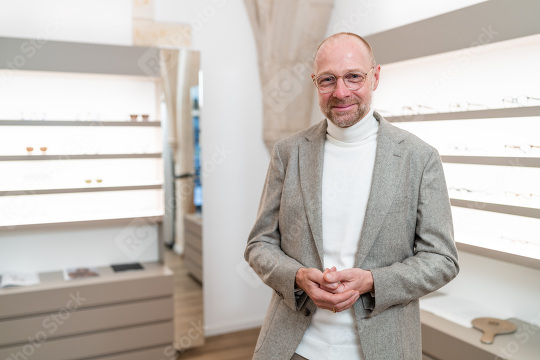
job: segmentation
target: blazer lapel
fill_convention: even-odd
[[[319,258],[319,262],[321,270],[323,266],[323,250],[322,227],[322,179],[324,148],[326,136],[326,130],[327,124],[325,119],[309,133],[305,137],[304,141],[299,144],[299,168],[300,184],[307,218],[316,246]]]
[[[396,189],[396,184],[399,184],[399,176],[403,161],[400,151],[399,143],[404,140],[396,137],[392,126],[375,112],[375,116],[380,123],[374,169],[371,188],[365,217],[355,261],[355,267],[360,267],[368,254],[376,239],[381,229],[384,217],[389,210],[394,198],[394,193]]]

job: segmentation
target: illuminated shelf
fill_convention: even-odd
[[[537,259],[507,252],[501,251],[479,246],[480,245],[472,245],[456,241],[456,246],[459,251],[462,251],[499,260],[511,263],[518,265],[525,266],[533,268],[540,270],[540,263]]]
[[[154,224],[161,224],[163,220],[163,213],[151,212],[145,214],[133,214],[131,215],[124,213],[120,216],[98,217],[91,219],[86,216],[82,218],[75,218],[67,220],[57,221],[30,222],[18,224],[0,224],[0,231],[28,229],[42,229],[49,227],[56,229],[60,226],[77,226],[91,224],[95,226],[100,226],[112,224],[124,224],[128,221],[137,220],[144,220],[145,223]]]
[[[452,198],[450,201],[452,206],[484,211],[494,212],[504,214],[520,216],[538,219],[540,219],[540,209],[510,205],[497,204],[478,201],[465,200]]]
[[[509,157],[487,156],[472,156],[450,155],[442,155],[441,159],[443,163],[471,164],[478,165],[512,166],[525,167],[532,167],[536,168],[540,167],[540,158],[536,157]]]
[[[161,127],[161,121],[91,121],[69,120],[65,121],[59,120],[0,120],[0,126],[99,126],[130,126],[157,127]]]
[[[88,155],[84,154],[78,155],[16,155],[0,156],[0,161],[30,161],[53,160],[71,160],[94,159],[116,159],[139,158],[161,158],[162,154],[160,153],[149,153],[145,154],[143,153],[141,154],[98,154]]]
[[[504,108],[496,109],[492,109],[468,111],[445,112],[424,114],[393,116],[386,117],[384,118],[390,122],[406,122],[429,121],[463,120],[482,119],[518,117],[527,117],[540,116],[540,106],[533,106],[529,107]]]
[[[138,190],[161,189],[163,185],[159,184],[151,184],[147,185],[142,185],[120,186],[91,186],[75,188],[57,188],[45,189],[23,190],[8,190],[0,191],[0,196],[12,196],[31,195],[54,194],[74,193],[91,192],[121,191],[130,190]]]

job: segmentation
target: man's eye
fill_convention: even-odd
[[[326,84],[330,84],[334,82],[335,82],[335,77],[331,76],[326,76],[319,79],[319,84],[323,84],[322,85]]]
[[[352,73],[348,73],[350,74],[346,74],[345,78],[346,80],[355,82],[362,81],[364,78],[362,74]]]

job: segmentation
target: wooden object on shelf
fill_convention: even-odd
[[[202,251],[202,217],[198,214],[186,214],[184,217],[184,239],[185,243],[184,256],[184,264],[189,274],[194,277],[197,281],[201,283],[203,282]]]
[[[33,360],[88,358],[121,360],[165,357],[164,352],[175,353],[172,347],[174,330],[173,323],[173,275],[171,271],[159,263],[143,263],[144,271],[115,273],[110,267],[99,267],[100,277],[75,280],[67,282],[63,280],[61,271],[40,274],[41,283],[36,286],[1,289],[0,297],[0,359],[9,358],[19,353],[27,355],[31,350]]]
[[[481,338],[481,342],[485,344],[492,344],[496,335],[503,334],[509,334],[513,333],[517,330],[517,326],[512,322],[505,320],[493,318],[477,318],[472,320],[473,327],[483,332],[483,336]]]

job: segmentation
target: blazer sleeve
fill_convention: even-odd
[[[264,186],[257,216],[254,226],[249,236],[244,256],[246,260],[263,282],[275,290],[278,296],[284,299],[286,305],[293,309],[298,310],[306,300],[306,295],[295,289],[295,279],[297,271],[304,266],[300,263],[286,254],[281,247],[280,226],[279,222],[281,198],[284,184],[285,170],[280,154],[278,143],[273,150],[271,159]]]
[[[374,277],[375,297],[371,299],[364,299],[364,306],[372,310],[370,317],[375,315],[394,305],[405,305],[410,302],[438,289],[453,279],[459,271],[459,266],[457,260],[457,252],[453,237],[453,228],[450,204],[441,161],[437,151],[433,149],[430,157],[424,167],[420,182],[417,209],[417,215],[414,246],[414,255],[401,262],[397,262],[385,267],[370,269]]]

